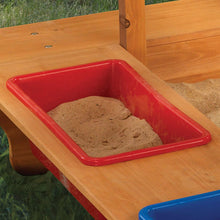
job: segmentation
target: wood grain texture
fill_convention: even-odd
[[[114,219],[129,220],[138,219],[138,211],[145,206],[151,204],[218,189],[220,182],[220,130],[215,125],[196,109],[175,92],[164,82],[151,72],[140,62],[118,45],[109,45],[109,46],[90,48],[53,54],[47,54],[16,61],[10,63],[0,64],[0,94],[1,92],[0,107],[2,110],[16,125],[58,168],[84,196],[89,199],[107,219]],[[152,86],[173,104],[211,132],[212,140],[209,144],[203,146],[171,153],[115,164],[101,167],[92,167],[84,165],[62,144],[42,122],[6,89],[5,83],[8,78],[19,74],[25,74],[38,71],[56,68],[93,62],[113,58],[125,60],[145,78],[151,86]]]
[[[202,80],[210,78],[220,78],[220,35],[208,36],[208,31],[202,33],[207,35],[207,37],[201,37],[201,39],[197,33],[197,38],[190,40],[184,40],[184,35],[182,41],[179,35],[178,41],[168,44],[163,44],[149,47],[147,57],[147,65],[151,71],[160,76],[164,80],[172,82],[179,82],[183,81],[188,82],[193,82]],[[193,37],[196,37],[195,33]]]
[[[163,79],[173,81],[186,80],[184,74],[191,77],[195,80],[200,74],[203,78],[206,73],[213,77],[220,69],[218,42],[214,38],[220,36],[220,20],[219,11],[220,9],[219,0],[200,0],[199,3],[195,0],[180,0],[161,4],[149,5],[145,7],[147,50],[147,61],[146,65],[159,76]],[[36,57],[68,51],[104,45],[114,43],[119,43],[119,12],[117,11],[103,13],[62,19],[32,24],[0,29],[0,34],[1,38],[0,45],[0,63],[6,63],[31,57],[36,59]],[[53,48],[45,48],[44,45],[53,45]],[[205,70],[200,67],[200,63],[205,64]],[[214,42],[217,46],[214,52],[210,53],[213,50]],[[201,45],[202,52],[197,50],[199,45]],[[38,35],[30,35],[34,32],[38,32]]]
[[[119,8],[120,40],[120,45],[124,47],[126,49],[133,55],[142,62],[145,63],[146,57],[146,45],[145,14],[145,0],[139,0],[135,1],[131,0],[119,0]]]
[[[219,7],[219,0],[199,0],[180,0],[175,2],[146,6],[146,33],[149,68],[156,72],[158,76],[154,74],[119,45],[119,38],[118,11],[77,17],[7,28],[0,29],[1,40],[0,45],[0,109],[5,116],[29,139],[46,155],[83,195],[87,197],[107,219],[122,220],[129,220],[138,219],[138,211],[146,205],[219,189],[220,179],[220,130],[207,118],[175,92],[161,79],[169,81],[196,81],[208,77],[219,77],[220,64],[219,59],[219,29],[220,25]],[[73,155],[69,151],[42,122],[7,90],[5,81],[12,76],[88,63],[102,60],[115,58],[125,60],[145,78],[148,82],[152,86],[174,105],[211,132],[212,140],[209,144],[200,147],[112,165],[100,167],[91,167],[84,165]],[[4,126],[10,124],[1,119],[0,123]],[[53,45],[53,48],[45,48],[44,45]],[[38,35],[31,35],[32,32],[38,32]]]
[[[9,157],[11,165],[15,171],[16,170],[19,173],[23,175],[29,175],[42,174],[46,172],[47,170],[41,163],[40,161],[36,159],[32,153],[30,146],[30,143],[28,139],[14,124],[0,109],[0,125],[4,130],[6,132],[9,143]]]
[[[167,38],[179,35],[194,33],[206,30],[219,29],[220,25],[220,20],[219,11],[220,6],[218,0],[182,0],[175,1],[164,3],[152,5],[146,7],[146,23],[147,39]]]

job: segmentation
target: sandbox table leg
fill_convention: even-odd
[[[23,175],[31,175],[42,174],[46,172],[47,170],[41,163],[32,153],[29,140],[4,113],[0,110],[0,126],[5,132],[8,138],[9,144],[9,157],[11,165],[15,171],[16,170],[19,173]]]

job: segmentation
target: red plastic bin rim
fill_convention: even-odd
[[[211,141],[211,136],[209,132],[173,105],[147,83],[128,63],[123,60],[111,59],[97,62],[69,67],[46,71],[33,73],[29,74],[25,74],[13,77],[7,80],[6,85],[9,90],[44,123],[54,133],[57,138],[61,140],[64,145],[83,163],[87,165],[94,166],[99,166],[111,164],[156,155],[175,151],[179,150],[198,146],[206,144]],[[31,77],[31,78],[49,74],[55,74],[72,70],[91,67],[95,65],[99,65],[115,63],[119,64],[128,69],[131,74],[134,75],[137,81],[141,81],[148,89],[151,88],[154,97],[164,103],[169,109],[173,111],[178,112],[178,115],[189,123],[197,130],[201,133],[200,137],[168,144],[132,151],[109,156],[101,157],[92,157],[86,154],[74,141],[53,119],[49,117],[45,111],[41,108],[27,95],[22,90],[16,83],[23,79]]]

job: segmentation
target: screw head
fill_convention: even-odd
[[[48,48],[52,48],[54,46],[52,45],[46,45],[43,47]]]
[[[31,35],[38,35],[40,33],[36,32],[32,32]]]

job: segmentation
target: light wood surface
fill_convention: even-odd
[[[0,107],[22,131],[58,168],[108,219],[137,219],[138,211],[145,206],[151,204],[218,189],[220,181],[220,129],[218,128],[203,115],[177,94],[164,82],[155,75],[149,71],[146,67],[118,45],[110,45],[108,46],[84,49],[77,51],[69,51],[58,54],[39,56],[35,58],[28,58],[14,62],[0,65],[1,72],[0,83],[1,84],[0,91],[1,92]],[[116,58],[125,60],[134,68],[157,90],[172,103],[211,132],[212,137],[212,141],[207,145],[195,148],[137,160],[100,167],[92,167],[84,165],[75,158],[55,136],[48,129],[44,124],[6,89],[5,82],[8,78],[18,74],[24,74],[39,71],[44,67],[44,70],[66,66],[82,64],[112,58]]]
[[[210,77],[219,77],[220,68],[219,41],[220,31],[219,0],[199,0],[180,0],[175,2],[146,6],[147,65],[149,69],[119,46],[119,38],[118,11],[108,12],[100,14],[83,16],[14,27],[0,29],[0,107],[1,113],[0,124],[3,124],[5,116],[46,155],[83,195],[87,197],[107,219],[122,220],[129,220],[138,219],[138,211],[146,205],[219,189],[220,179],[220,130],[201,113],[177,94],[161,79],[169,81],[195,81]],[[212,133],[212,141],[207,145],[177,152],[101,167],[89,167],[78,161],[38,118],[14,97],[6,88],[5,84],[8,78],[17,75],[59,68],[108,59],[115,58],[126,60],[134,68],[157,90],[172,103]],[[52,48],[45,48],[45,45],[52,45]],[[36,31],[38,35],[32,35]],[[158,75],[153,74],[150,69]]]
[[[133,55],[138,59],[145,64],[146,58],[146,33],[145,26],[146,28],[145,21],[145,0],[139,0],[135,1],[131,0],[119,0],[119,8],[120,40],[120,45],[122,46]]]
[[[174,81],[182,80],[186,75],[191,77],[208,74],[213,75],[219,72],[220,67],[219,48],[218,40],[220,35],[220,20],[219,11],[220,9],[219,0],[199,0],[179,0],[166,3],[150,5],[145,7],[147,50],[148,56],[146,61],[149,69],[165,80]],[[63,19],[13,27],[0,29],[0,34],[1,38],[0,45],[0,63],[5,63],[30,57],[34,58],[46,54],[62,53],[62,52],[114,43],[119,44],[119,15],[118,11],[112,11],[103,13]],[[54,47],[45,49],[44,45],[51,45]],[[204,64],[200,69],[201,62]],[[37,32],[37,35],[30,34]]]
[[[206,31],[190,35],[194,38],[191,40],[184,40],[184,36],[178,36],[178,41],[168,44],[164,44],[153,46],[148,47],[147,60],[147,65],[151,71],[160,76],[164,80],[172,82],[193,82],[209,78],[220,78],[220,35],[211,35],[212,31]],[[207,34],[211,32],[209,36],[203,36],[203,34]]]

